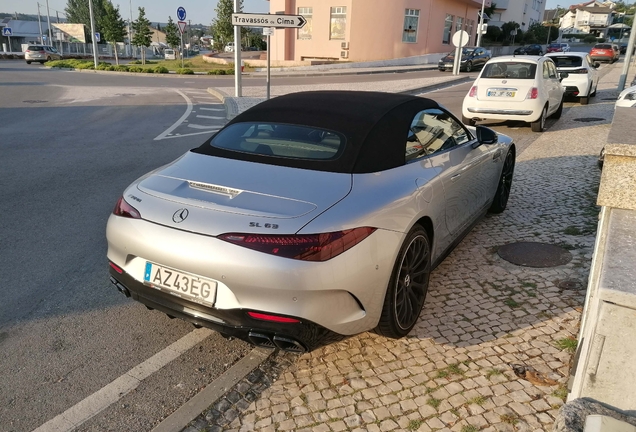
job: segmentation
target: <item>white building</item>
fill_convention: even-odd
[[[613,9],[600,2],[593,2],[583,5],[577,5],[570,9],[562,18],[560,24],[560,28],[563,33],[587,33],[602,37],[606,36],[607,32],[607,28],[611,25],[613,16]]]
[[[493,2],[495,5],[495,11],[490,17],[489,25],[494,25],[500,27],[505,23],[513,21],[519,24],[521,30],[526,31],[533,23],[541,23],[543,20],[546,0],[498,0]]]

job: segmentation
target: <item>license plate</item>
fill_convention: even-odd
[[[489,97],[514,97],[516,93],[516,91],[506,90],[488,90],[487,95]]]
[[[188,300],[208,306],[212,306],[215,302],[217,282],[197,276],[161,266],[147,261],[144,274],[144,283],[154,288]]]

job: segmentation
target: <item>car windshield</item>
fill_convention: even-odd
[[[166,53],[164,54],[174,54],[174,50],[168,49],[167,48],[164,52]]]
[[[553,56],[549,57],[556,63],[557,68],[578,67],[582,66],[583,61],[582,57],[574,56]]]
[[[481,78],[504,78],[527,79],[534,79],[535,77],[537,66],[535,63],[508,61],[510,62],[497,62],[487,63],[484,68],[480,77]]]
[[[598,44],[594,46],[594,49],[610,49],[612,48],[611,45],[607,44]]]
[[[338,158],[344,147],[345,141],[343,136],[334,132],[306,126],[274,123],[265,123],[245,122],[232,124],[220,132],[211,140],[210,145],[218,148],[246,153],[277,157],[311,160],[326,160]]]

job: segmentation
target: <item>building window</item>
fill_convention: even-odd
[[[469,40],[470,42],[470,38],[472,38],[474,34],[473,32],[474,30],[474,25],[475,21],[473,20],[468,20],[467,23],[468,28]]]
[[[331,7],[330,26],[330,40],[345,40],[346,22],[346,7]]]
[[[452,15],[447,14],[446,16],[444,28],[443,33],[443,38],[442,43],[445,44],[450,44],[451,38],[451,34],[454,18],[454,16]]]
[[[456,26],[456,30],[459,31],[464,30],[463,25],[464,21],[462,17],[458,17],[457,19]]]
[[[302,28],[298,30],[298,39],[308,40],[312,38],[312,19],[313,7],[298,7],[298,14],[303,16],[306,20],[306,24]]]
[[[417,42],[417,33],[419,21],[419,16],[420,10],[406,9],[405,12],[404,24],[402,41],[406,43],[413,43]]]

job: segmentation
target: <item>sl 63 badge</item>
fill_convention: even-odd
[[[272,224],[268,223],[263,224],[256,222],[250,222],[249,225],[250,227],[254,227],[272,229],[278,229],[280,225],[276,224]]]

